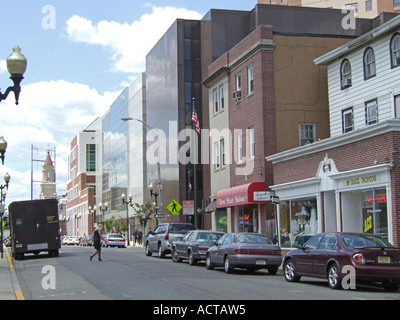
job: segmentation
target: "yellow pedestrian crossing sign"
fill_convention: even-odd
[[[174,215],[176,215],[182,208],[182,207],[174,198],[166,207],[169,212]]]

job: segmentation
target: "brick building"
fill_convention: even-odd
[[[273,164],[274,182],[272,188],[281,201],[277,209],[277,217],[280,242],[283,247],[293,247],[302,243],[317,232],[336,231],[366,232],[383,236],[396,246],[400,246],[399,214],[400,168],[400,115],[398,111],[400,106],[400,53],[400,17],[396,17],[362,36],[316,59],[316,65],[326,65],[328,69],[329,109],[330,113],[330,138],[319,141],[267,157],[267,161]]]
[[[354,29],[350,32],[339,27],[342,17],[341,12],[337,10],[323,10],[312,8],[292,8],[257,5],[252,13],[253,18],[258,26],[231,49],[222,55],[208,67],[208,78],[202,82],[209,89],[209,117],[210,129],[217,127],[221,134],[212,136],[210,145],[211,160],[211,196],[215,198],[214,225],[218,226],[218,221],[225,219],[227,223],[226,231],[237,231],[260,232],[272,236],[276,230],[274,206],[268,202],[254,199],[254,192],[267,190],[273,181],[272,163],[265,162],[265,158],[279,152],[329,137],[329,114],[327,86],[323,79],[326,78],[326,66],[314,65],[314,59],[355,38]],[[372,21],[360,20],[358,32],[370,27]],[[284,20],[278,20],[280,16],[297,21],[307,17],[302,23],[286,24]],[[219,120],[228,125],[228,130],[223,132]],[[223,110],[220,90],[223,86]],[[322,24],[324,20],[332,23]]]

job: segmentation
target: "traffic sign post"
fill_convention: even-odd
[[[169,212],[173,215],[175,216],[182,208],[182,204],[181,206],[174,198],[166,207]]]
[[[270,200],[272,204],[279,204],[280,200],[279,197],[275,196],[271,196]]]

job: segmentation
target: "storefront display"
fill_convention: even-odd
[[[388,232],[387,209],[387,201],[386,188],[379,188],[381,189],[364,190],[362,193],[362,206],[363,232],[366,233],[376,234],[388,239]]]
[[[258,230],[258,205],[247,205],[245,206],[241,206],[239,210],[239,232],[257,232]]]
[[[316,234],[318,229],[317,216],[317,202],[315,198],[310,199],[292,200],[284,201],[280,203],[280,228],[281,246],[287,248],[292,248],[303,244],[314,235]]]

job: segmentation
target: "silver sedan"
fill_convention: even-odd
[[[208,249],[206,257],[206,268],[210,270],[217,266],[224,267],[225,273],[231,273],[234,268],[244,268],[253,271],[261,269],[267,269],[270,274],[276,274],[282,261],[281,252],[281,248],[271,242],[269,238],[261,234],[249,233],[226,233],[216,244],[216,245]]]

